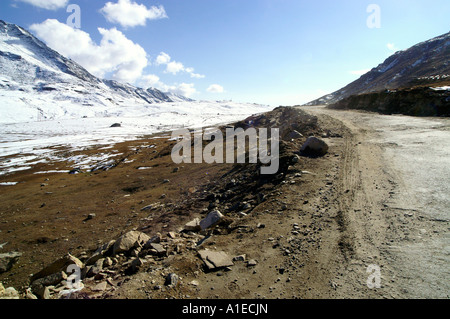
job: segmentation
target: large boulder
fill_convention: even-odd
[[[18,260],[22,253],[16,252],[10,252],[8,253],[0,254],[0,273],[3,273],[9,271]]]
[[[150,237],[144,233],[137,231],[130,231],[122,236],[118,239],[116,241],[113,247],[113,255],[115,255],[121,253],[125,253],[129,251],[133,248],[141,247],[150,240]]]
[[[328,151],[329,148],[326,142],[316,137],[312,136],[307,139],[307,140],[303,145],[300,150],[302,154],[317,156],[321,156],[325,155]]]
[[[37,273],[32,276],[31,278],[31,282],[33,282],[38,279],[46,277],[63,271],[66,272],[69,265],[75,265],[81,269],[84,268],[84,264],[77,258],[69,254],[68,254],[63,257],[57,260]]]

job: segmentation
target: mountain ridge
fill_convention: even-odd
[[[101,79],[91,74],[83,67],[74,61],[61,55],[22,27],[0,20],[0,97],[3,107],[13,109],[19,104],[23,107],[33,108],[39,110],[43,100],[55,109],[60,103],[71,104],[72,109],[78,106],[98,106],[107,109],[112,106],[120,106],[139,105],[144,106],[156,105],[160,103],[189,102],[195,101],[183,96],[167,92],[163,92],[154,88],[143,89],[129,84],[124,84],[113,80]],[[67,112],[66,108],[59,113]]]
[[[421,42],[413,46],[406,50],[398,51],[389,57],[382,63],[346,86],[332,93],[305,104],[306,106],[327,104],[325,105],[333,104],[343,99],[354,95],[377,92],[387,90],[406,88],[433,78],[437,80],[450,78],[450,31],[426,41]],[[432,83],[440,81],[428,81]]]

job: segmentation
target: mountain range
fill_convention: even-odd
[[[424,85],[435,86],[445,81],[450,81],[450,32],[420,43],[406,50],[396,52],[382,63],[370,71],[363,75],[357,80],[337,91],[310,102],[304,105],[326,105],[333,104],[350,96],[383,91],[388,90],[403,89],[419,85]]]
[[[2,112],[2,121],[9,120],[14,121],[33,120],[40,116],[44,119],[53,119],[61,115],[73,112],[74,117],[78,115],[80,106],[92,107],[91,110],[85,109],[86,116],[101,113],[111,107],[138,105],[147,106],[164,102],[192,102],[193,100],[183,96],[158,90],[154,88],[143,89],[129,84],[120,83],[116,81],[100,79],[91,74],[79,64],[59,54],[22,27],[0,20],[0,101],[3,109],[7,109],[11,112]]]

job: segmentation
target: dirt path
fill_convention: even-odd
[[[415,118],[403,116],[388,116],[348,111],[334,111],[319,107],[303,108],[316,115],[320,114],[330,116],[343,122],[352,132],[353,138],[348,141],[346,156],[342,172],[343,197],[340,204],[342,208],[344,230],[343,235],[347,244],[349,261],[341,287],[341,297],[360,295],[353,287],[359,287],[357,279],[362,277],[360,263],[380,266],[381,280],[381,288],[372,290],[381,297],[408,298],[448,298],[450,293],[449,224],[450,191],[449,187],[450,175],[450,123],[449,119],[431,118]]]

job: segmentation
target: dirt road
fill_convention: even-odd
[[[348,262],[338,288],[342,297],[364,297],[364,292],[355,291],[352,287],[359,287],[362,276],[360,264],[380,266],[381,288],[372,290],[381,297],[393,298],[448,298],[450,294],[450,251],[449,247],[450,169],[450,120],[445,118],[419,118],[403,116],[388,116],[350,111],[340,111],[330,110],[323,107],[303,107],[303,109],[315,115],[329,116],[340,121],[351,130],[353,136],[347,144],[348,149],[342,171],[342,197],[340,201],[345,239],[348,245]]]

